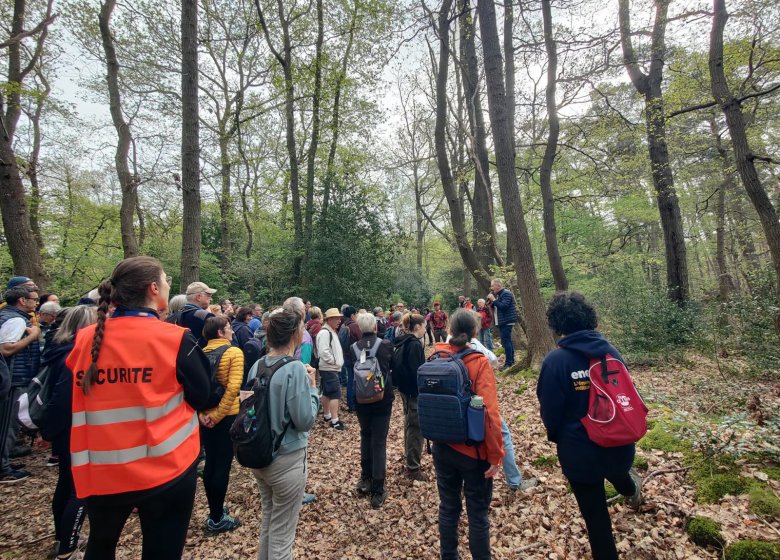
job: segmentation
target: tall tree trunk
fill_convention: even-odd
[[[30,195],[29,200],[30,226],[40,251],[44,249],[44,244],[39,221],[39,211],[42,198],[38,177],[39,159],[42,142],[42,133],[40,123],[43,108],[51,91],[51,85],[41,70],[38,76],[43,86],[43,90],[37,92],[35,109],[31,117],[31,121],[33,128],[33,146],[28,165],[27,175],[30,181]]]
[[[722,164],[723,176],[719,189],[716,207],[716,257],[720,302],[728,301],[730,293],[734,286],[727,267],[726,254],[726,201],[727,193],[735,193],[732,175],[728,167],[728,156],[726,150],[722,144],[721,136],[714,115],[712,115],[710,121],[710,127],[714,138],[717,151]]]
[[[43,265],[39,247],[31,227],[25,192],[13,145],[15,131],[21,112],[21,94],[23,81],[39,61],[48,30],[47,23],[38,34],[36,46],[30,61],[23,68],[21,62],[21,42],[12,42],[8,47],[8,67],[6,87],[0,93],[0,211],[2,218],[4,233],[12,260],[15,274],[31,277],[42,289],[49,283],[49,277]],[[26,6],[26,0],[15,0],[10,37],[15,37],[24,31]],[[46,19],[51,17],[52,0],[48,1]]]
[[[495,264],[504,265],[503,260],[497,247],[493,197],[491,186],[486,128],[479,84],[479,76],[478,59],[475,46],[474,10],[470,7],[470,0],[458,0],[461,75],[471,138],[471,155],[475,168],[472,210],[473,244],[477,258],[482,266],[486,269]]]
[[[662,91],[663,69],[665,57],[665,34],[669,0],[655,0],[656,10],[652,36],[650,68],[648,74],[643,74],[633,47],[629,5],[629,0],[619,0],[619,21],[624,64],[631,80],[638,92],[645,97],[645,115],[650,162],[664,238],[667,275],[667,290],[669,298],[678,303],[684,303],[689,298],[689,280],[683,224],[670,164],[666,139],[664,100]]]
[[[551,0],[541,0],[543,20],[545,46],[547,54],[547,70],[546,103],[548,118],[548,138],[540,170],[540,185],[542,194],[544,234],[548,258],[556,290],[563,291],[568,290],[568,282],[562,262],[557,241],[557,231],[555,219],[555,205],[551,182],[552,170],[556,156],[560,127],[556,97],[557,75],[557,47],[553,36],[551,6]]]
[[[307,154],[307,166],[306,201],[304,227],[304,245],[302,286],[305,293],[308,289],[309,279],[308,261],[309,262],[313,232],[314,196],[316,154],[318,149],[320,132],[320,108],[322,92],[322,49],[324,37],[324,27],[323,4],[322,0],[316,0],[317,16],[317,37],[315,45],[314,76],[314,87],[312,103],[312,117],[311,138]]]
[[[761,182],[754,164],[754,156],[749,147],[740,103],[729,90],[723,66],[723,33],[728,17],[725,0],[714,0],[714,10],[709,53],[709,65],[712,93],[724,114],[731,138],[736,166],[747,193],[757,213],[765,235],[776,277],[776,296],[777,300],[774,318],[776,333],[780,338],[780,225],[777,212]]]
[[[282,46],[280,51],[273,46],[268,27],[259,0],[255,0],[261,25],[268,45],[274,56],[282,68],[284,81],[285,101],[286,145],[288,154],[289,176],[289,193],[292,203],[294,230],[293,278],[295,283],[300,283],[303,258],[303,226],[299,179],[299,163],[295,130],[295,95],[292,64],[292,46],[289,26],[290,22],[285,13],[283,0],[277,0],[277,13],[282,32]]]
[[[106,59],[106,76],[109,98],[109,106],[113,124],[119,137],[115,152],[114,162],[121,190],[120,227],[124,258],[138,256],[138,246],[134,229],[134,221],[136,197],[135,190],[136,186],[135,178],[130,170],[128,160],[129,153],[132,142],[132,134],[129,125],[124,117],[122,108],[119,81],[119,65],[110,26],[111,17],[116,5],[116,0],[108,0],[102,5],[98,16],[98,20],[103,49]]]
[[[478,281],[481,290],[485,291],[489,290],[490,280],[488,272],[483,269],[468,241],[463,210],[450,165],[447,149],[446,129],[447,125],[447,87],[449,64],[450,19],[452,4],[452,0],[444,0],[438,16],[439,55],[438,72],[436,76],[436,119],[434,137],[438,168],[440,173],[442,185],[449,208],[455,244],[462,258],[464,265]]]
[[[182,68],[182,168],[183,222],[181,268],[181,287],[182,294],[189,283],[199,280],[199,262],[201,247],[201,209],[200,176],[199,115],[198,96],[198,57],[197,42],[198,20],[198,0],[182,0],[181,26]]]
[[[335,171],[335,159],[340,130],[340,119],[341,99],[347,75],[347,70],[351,52],[353,47],[355,30],[357,22],[357,18],[359,3],[355,2],[349,29],[347,46],[341,61],[340,68],[336,80],[332,112],[332,117],[330,125],[331,139],[326,167],[325,178],[323,182],[323,193],[322,214],[326,214],[329,206]]]
[[[220,152],[220,167],[221,193],[219,201],[220,213],[220,239],[221,243],[220,258],[220,264],[222,273],[227,275],[231,269],[232,257],[232,246],[230,234],[230,225],[232,214],[231,183],[232,181],[232,164],[229,151],[229,133],[226,131],[227,127],[225,123],[221,123],[219,144]]]
[[[508,252],[511,261],[514,265],[527,328],[528,344],[528,364],[536,368],[540,367],[544,355],[554,347],[554,340],[547,323],[534,263],[531,244],[527,229],[515,171],[515,154],[513,136],[513,124],[508,118],[511,113],[507,105],[507,99],[494,2],[479,2],[478,7],[484,59],[490,120],[492,128],[501,196],[508,236]],[[508,56],[513,55],[510,49]]]

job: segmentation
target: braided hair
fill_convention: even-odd
[[[160,281],[163,273],[163,266],[156,258],[145,256],[138,256],[122,260],[115,268],[110,277],[104,280],[98,287],[99,299],[97,309],[97,322],[93,339],[91,353],[92,361],[84,376],[82,383],[82,389],[85,395],[89,394],[91,386],[96,381],[97,367],[97,362],[104,335],[106,319],[111,305],[130,307],[141,307],[145,305],[147,298],[147,289],[150,284]]]

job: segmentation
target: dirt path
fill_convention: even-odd
[[[372,510],[367,499],[356,496],[354,487],[359,475],[359,431],[356,417],[347,414],[348,431],[339,432],[326,427],[320,420],[310,435],[308,491],[316,493],[317,503],[303,508],[295,546],[297,559],[434,559],[438,557],[437,496],[430,456],[424,455],[424,467],[432,481],[425,483],[408,481],[401,473],[403,444],[401,402],[396,399],[388,442],[387,500],[381,510]],[[535,381],[515,378],[499,380],[499,395],[503,416],[511,428],[522,474],[539,478],[540,487],[511,501],[503,478],[496,479],[491,517],[491,537],[495,559],[590,559],[586,530],[559,467],[554,463],[555,447],[546,441],[535,394]],[[638,514],[616,503],[611,509],[618,548],[626,559],[687,559],[719,557],[690,543],[684,531],[685,517],[703,510],[726,521],[728,537],[771,537],[772,531],[748,513],[745,498],[727,498],[718,505],[702,507],[696,503],[694,490],[681,471],[655,476],[646,486],[647,503]],[[49,505],[56,480],[56,469],[43,467],[48,453],[43,449],[26,459],[34,478],[16,485],[0,487],[5,520],[0,529],[0,558],[45,559],[53,540]],[[259,496],[252,473],[234,463],[227,503],[243,524],[235,533],[206,538],[201,529],[207,510],[203,486],[199,487],[184,558],[217,560],[255,557],[259,532]],[[714,395],[706,373],[641,370],[634,375],[643,391],[654,401],[679,407],[682,400],[694,408],[734,396]],[[134,516],[125,528],[117,558],[140,559],[140,528]],[[648,471],[680,469],[680,456],[655,451],[641,453],[648,459]],[[465,511],[461,529],[461,553],[467,558]],[[552,465],[535,467],[532,461],[550,457]],[[31,543],[11,550],[8,544]],[[756,385],[762,391],[770,391],[770,386]]]

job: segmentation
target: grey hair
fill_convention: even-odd
[[[491,283],[495,283],[503,287],[503,280],[498,278],[493,278],[495,279],[492,279]]]
[[[92,305],[79,305],[67,310],[66,315],[62,323],[53,338],[54,343],[63,344],[72,340],[78,330],[94,323],[97,321],[97,308]]]
[[[292,312],[298,315],[301,319],[305,318],[306,311],[304,301],[299,297],[294,296],[286,299],[282,306],[284,310]]]
[[[183,294],[179,294],[172,297],[169,302],[168,307],[169,314],[175,313],[181,310],[187,302],[188,296]]]
[[[363,313],[359,314],[356,321],[362,333],[366,334],[370,333],[374,333],[376,328],[376,319],[374,315],[369,313]]]
[[[56,302],[48,301],[40,306],[38,313],[41,314],[57,315],[62,309],[60,305]]]
[[[397,311],[393,313],[392,317],[394,322],[400,322],[403,316],[403,314],[399,311]]]

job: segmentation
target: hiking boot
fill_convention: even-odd
[[[21,470],[25,468],[26,464],[24,463],[9,463],[9,468],[12,470]]]
[[[302,503],[303,505],[307,505],[315,502],[316,498],[315,494],[309,493],[305,493],[303,494]]]
[[[428,477],[424,474],[420,468],[416,469],[409,469],[408,466],[405,470],[406,477],[411,480],[423,482],[428,482]]]
[[[530,489],[534,487],[538,486],[539,482],[536,478],[530,478],[523,481],[519,486],[509,487],[511,492],[525,492]]]
[[[330,423],[331,427],[337,430],[342,431],[346,430],[346,425],[340,420],[339,419],[336,423],[332,422]]]
[[[371,494],[371,507],[375,509],[379,509],[382,505],[386,498],[387,494],[386,490],[382,490],[381,492],[376,492]]]
[[[9,458],[13,459],[22,457],[30,455],[32,452],[31,446],[27,445],[21,445],[13,448],[9,454]]]
[[[368,495],[371,490],[371,479],[361,479],[357,485],[356,489],[358,493],[362,495]]]
[[[633,467],[629,471],[629,475],[635,486],[635,491],[633,495],[625,497],[625,504],[636,511],[642,503],[642,480],[637,471]]]
[[[7,473],[0,476],[0,483],[7,484],[11,484],[19,482],[26,479],[32,475],[28,471],[24,470],[16,470],[12,469]]]
[[[216,534],[236,530],[240,525],[240,521],[236,518],[224,513],[222,517],[218,522],[214,522],[209,516],[206,523],[206,532],[212,534]]]

